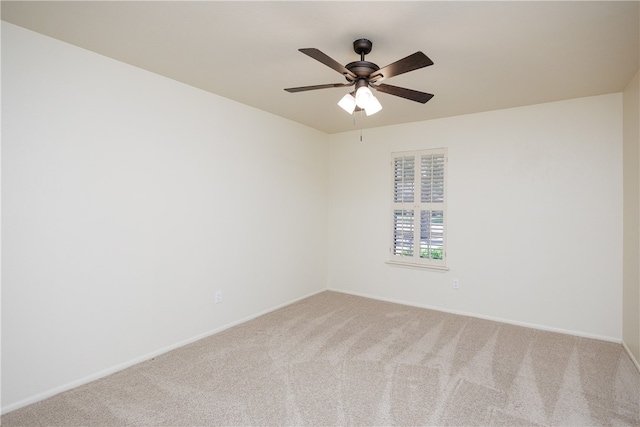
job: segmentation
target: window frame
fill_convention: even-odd
[[[450,270],[447,266],[447,217],[448,181],[447,177],[448,171],[448,157],[447,148],[436,148],[397,152],[392,152],[390,164],[391,187],[390,234],[389,259],[386,264],[398,266],[434,270]],[[426,258],[420,256],[421,247],[421,213],[427,211],[432,215],[433,211],[442,211],[442,259]],[[421,198],[422,192],[422,156],[443,156],[442,201],[435,201],[423,202]],[[411,201],[396,201],[396,159],[414,157],[413,164],[413,187],[412,191],[413,197]],[[412,248],[411,255],[398,255],[396,249],[401,247],[397,245],[396,222],[396,211],[413,211]]]

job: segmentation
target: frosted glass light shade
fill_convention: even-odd
[[[355,100],[356,105],[362,109],[366,109],[370,102],[373,97],[371,90],[368,87],[364,86],[359,88],[358,88],[356,93]]]
[[[365,112],[367,116],[373,115],[374,114],[378,112],[382,109],[382,106],[375,96],[372,96],[372,97],[369,103],[365,109]]]
[[[354,111],[356,106],[356,101],[354,97],[350,94],[346,94],[338,103],[338,105],[351,115]]]

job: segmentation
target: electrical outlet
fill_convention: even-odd
[[[219,290],[215,292],[215,302],[217,303],[221,303],[222,301],[222,291]]]
[[[453,289],[458,290],[459,288],[459,281],[458,279],[454,279],[453,282],[453,286],[452,284]]]

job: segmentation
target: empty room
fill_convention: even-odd
[[[640,1],[352,1],[1,1],[1,424],[8,426],[421,425],[640,426]]]

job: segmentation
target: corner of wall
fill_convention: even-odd
[[[622,345],[640,372],[640,234],[640,70],[623,91],[623,240],[623,322]]]

